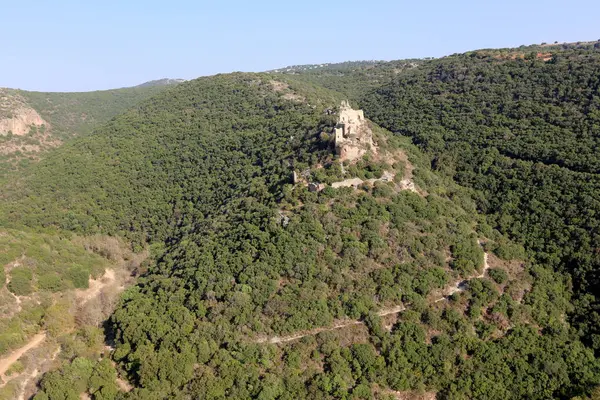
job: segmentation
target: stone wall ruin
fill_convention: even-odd
[[[376,148],[374,144],[372,131],[364,117],[363,111],[352,109],[347,101],[342,101],[339,111],[339,115],[338,122],[335,128],[335,149],[341,161],[347,160],[352,161],[359,159],[368,151],[376,152]]]

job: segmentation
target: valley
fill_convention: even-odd
[[[439,58],[294,66],[258,73],[228,73],[188,80],[157,80],[137,87],[90,93],[42,93],[3,89],[0,118],[3,159],[0,198],[0,377],[0,399],[69,400],[249,399],[272,400],[313,399],[596,399],[600,385],[599,330],[600,212],[599,147],[600,51],[596,42],[522,47],[515,49],[484,49]]]
[[[76,93],[46,93],[0,88],[0,180],[7,178],[6,173],[14,170],[17,174],[28,165],[40,161],[51,149],[61,146],[65,141],[78,136],[90,134],[96,126],[103,124],[118,114],[172,85],[179,84],[181,80],[166,80],[164,81],[150,82],[134,87],[103,91]]]

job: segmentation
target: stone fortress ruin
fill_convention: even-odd
[[[356,110],[351,108],[348,101],[342,101],[339,111],[339,115],[338,122],[335,128],[335,149],[341,161],[347,160],[352,161],[359,159],[370,150],[376,153],[376,148],[373,139],[373,135],[362,110]]]
[[[330,186],[334,189],[346,187],[357,189],[364,184],[373,185],[377,182],[390,183],[397,190],[409,190],[416,193],[420,193],[413,182],[412,175],[413,167],[403,150],[398,150],[393,155],[384,151],[380,152],[373,138],[373,133],[369,121],[365,119],[363,111],[352,109],[348,101],[342,101],[338,113],[330,109],[325,110],[326,115],[338,115],[334,131],[335,152],[339,157],[341,172],[341,181],[331,182]],[[383,171],[380,177],[376,178],[364,179],[357,177],[346,177],[345,165],[356,162],[369,152],[374,156],[373,160],[387,164],[390,169]],[[292,171],[292,183],[304,185],[311,192],[319,192],[325,189],[329,184],[311,180],[311,167],[301,172]],[[404,163],[406,168],[401,179],[396,179],[396,173],[393,169],[393,164],[398,161]],[[317,169],[324,168],[320,163],[312,168]]]

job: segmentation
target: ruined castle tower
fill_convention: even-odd
[[[340,160],[347,160],[352,161],[360,158],[369,150],[376,152],[372,132],[367,123],[362,110],[356,110],[352,109],[347,101],[342,101],[339,112],[339,117],[338,122],[335,128],[335,145],[336,153],[340,156]]]

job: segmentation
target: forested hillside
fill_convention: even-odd
[[[566,318],[574,313],[572,284],[578,280],[553,269],[549,257],[528,257],[523,248],[493,228],[505,229],[492,214],[489,224],[481,206],[483,197],[454,183],[446,169],[453,164],[434,162],[408,139],[369,123],[376,147],[359,160],[341,162],[334,149],[333,139],[340,101],[349,95],[323,88],[315,79],[270,73],[218,75],[186,82],[148,99],[105,124],[92,135],[75,139],[24,172],[22,178],[3,188],[0,221],[2,226],[57,229],[88,235],[106,234],[126,238],[136,250],[149,245],[153,261],[143,268],[136,285],[127,290],[105,327],[117,369],[132,385],[116,384],[116,371],[110,362],[98,363],[98,353],[73,352],[58,371],[44,375],[36,399],[78,398],[84,393],[94,398],[160,399],[169,398],[228,399],[333,399],[412,398],[422,394],[454,399],[537,399],[585,397],[600,383],[600,364]],[[381,97],[397,93],[398,82],[419,82],[436,62],[452,62],[449,58],[397,73],[400,78],[363,101],[370,116],[393,128],[384,115],[394,116],[403,103],[378,104]]]
[[[189,224],[199,215],[200,220],[221,212],[236,196],[251,193],[271,199],[276,195],[271,189],[291,179],[291,165],[306,166],[311,159],[316,160],[328,144],[318,140],[318,135],[325,125],[333,126],[333,119],[323,114],[321,104],[319,110],[303,102],[281,100],[285,93],[275,91],[270,83],[259,76],[241,74],[199,79],[179,90],[166,92],[151,99],[142,106],[128,111],[96,131],[95,135],[68,144],[7,189],[7,199],[14,207],[9,208],[9,219],[34,226],[55,226],[84,233],[102,232],[122,235],[140,243],[166,239],[175,227]],[[28,197],[27,203],[20,200],[24,196]],[[315,97],[314,103],[323,102]]]
[[[9,89],[0,89],[0,180],[9,172],[21,170],[44,156],[49,149],[59,146],[66,141],[74,137],[89,134],[94,129],[118,114],[172,85],[180,82],[174,79],[157,85],[153,84],[142,85],[138,87],[99,91],[74,93],[46,92],[38,92]],[[15,128],[20,131],[12,131],[10,127]]]
[[[338,63],[334,63],[299,65],[285,67],[268,72],[292,75],[297,80],[307,81],[342,93],[352,100],[359,101],[368,93],[389,83],[396,77],[401,76],[413,69],[420,70],[423,65],[425,69],[430,61],[437,62],[432,57],[420,59],[408,59],[388,61],[353,61]],[[524,45],[518,48],[484,49],[476,51],[480,56],[486,55],[497,60],[523,59],[527,56],[534,56],[543,59],[551,58],[552,54],[559,52],[575,50],[588,50],[600,49],[600,41],[595,42],[560,43]],[[445,58],[450,59],[465,55],[455,54]]]
[[[600,352],[600,235],[600,52],[597,45],[581,48],[559,50],[551,54],[527,53],[521,58],[497,51],[474,52],[429,62],[366,96],[363,100],[367,115],[388,129],[409,137],[430,155],[434,169],[455,178],[459,184],[472,188],[480,211],[488,215],[490,224],[524,245],[535,261],[571,275],[576,296],[570,317],[575,323],[584,341]]]
[[[426,61],[422,59],[409,59],[405,60],[385,61],[366,61],[313,65],[292,66],[268,72],[292,75],[294,80],[308,82],[342,93],[351,100],[358,100],[366,93],[391,81],[394,77],[420,65]]]

